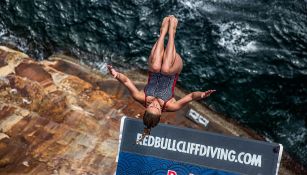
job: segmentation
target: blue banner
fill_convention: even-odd
[[[142,133],[144,128],[143,122],[139,120],[123,117],[120,132],[120,142],[118,158],[117,175],[123,175],[145,174],[152,175],[158,174],[179,175],[205,175],[209,174],[224,175],[246,174],[251,175],[277,175],[282,152],[282,145],[237,137],[218,134],[191,129],[185,128],[181,128],[164,124],[160,124],[151,130],[151,135],[146,136],[143,140],[139,141],[142,137]]]
[[[219,170],[211,169],[199,166],[168,160],[155,157],[151,156],[146,156],[133,153],[125,152],[120,152],[119,156],[119,160],[117,168],[117,175],[236,175],[238,174],[223,171]]]

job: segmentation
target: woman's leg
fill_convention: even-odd
[[[164,53],[163,56],[161,71],[164,74],[168,75],[172,75],[178,73],[182,70],[182,60],[180,56],[176,52],[175,44],[174,42],[176,29],[178,21],[174,16],[170,16],[169,22],[170,21],[168,32],[169,36],[167,45]]]
[[[161,70],[162,61],[164,52],[164,42],[165,36],[167,33],[169,26],[169,17],[165,17],[161,25],[160,32],[160,36],[154,45],[151,51],[148,62],[149,70],[153,72],[160,72]]]

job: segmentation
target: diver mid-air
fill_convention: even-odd
[[[203,92],[197,91],[189,94],[177,101],[174,99],[174,89],[179,75],[183,67],[182,59],[176,51],[174,40],[178,21],[176,17],[171,15],[164,18],[161,25],[160,32],[160,36],[152,48],[148,61],[148,81],[143,92],[142,90],[138,90],[131,80],[123,74],[117,71],[110,65],[107,66],[111,75],[127,87],[134,99],[144,105],[146,109],[143,118],[144,125],[146,126],[145,133],[149,134],[151,128],[156,126],[160,122],[161,113],[165,111],[176,111],[180,109],[188,103],[194,100],[199,100],[209,96],[216,90],[210,90]],[[164,39],[168,33],[168,42],[166,48],[164,48]]]

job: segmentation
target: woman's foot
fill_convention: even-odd
[[[169,21],[169,26],[168,30],[169,34],[175,34],[177,25],[178,24],[178,20],[175,16],[171,15],[170,14],[169,19],[170,23]]]
[[[166,34],[169,29],[169,16],[168,16],[164,18],[161,25],[160,31],[160,35],[166,35]]]

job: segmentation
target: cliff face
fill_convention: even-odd
[[[106,76],[102,76],[62,55],[52,57],[44,61],[37,62],[20,52],[1,46],[0,51],[0,174],[81,174],[85,173],[92,174],[113,174],[116,168],[116,160],[120,119],[124,115],[139,118],[143,113],[144,109],[142,105],[136,102],[128,95],[127,90],[116,81]],[[226,134],[261,139],[262,137],[247,129],[240,127],[234,122],[226,120],[221,116],[194,101],[189,106],[175,113],[167,113],[163,115],[162,122]],[[210,125],[204,128],[183,117],[190,107],[195,109],[210,121]],[[302,168],[287,157],[280,170],[280,174],[298,174],[289,169]],[[147,77],[135,72],[127,72],[128,76],[132,78],[141,89]],[[185,93],[176,88],[176,96],[181,97]]]
[[[114,108],[115,101],[113,97],[98,89],[90,83],[83,80],[76,76],[59,71],[55,69],[57,61],[51,61],[35,62],[27,56],[19,52],[14,51],[7,48],[1,47],[0,52],[1,73],[0,86],[0,170],[2,174],[8,173],[49,174],[53,173],[68,174],[94,173],[95,174],[112,174],[116,168],[115,159],[117,152],[119,120],[123,113]]]

